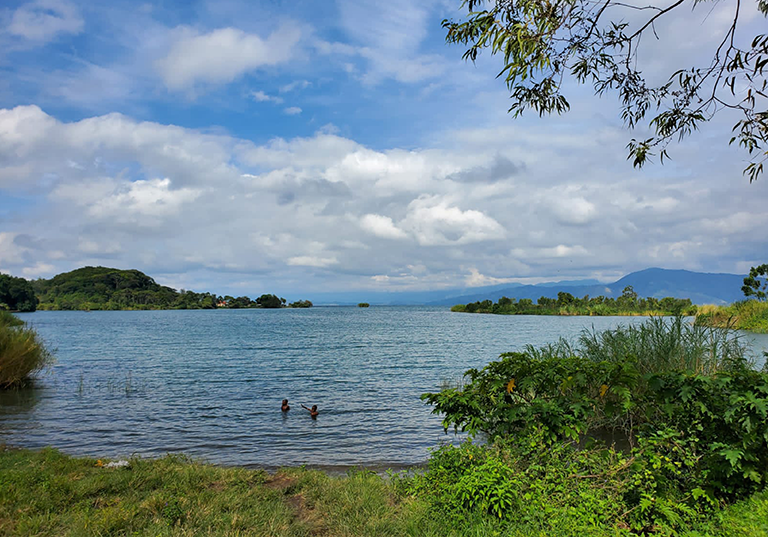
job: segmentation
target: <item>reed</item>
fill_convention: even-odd
[[[700,374],[711,374],[720,370],[742,367],[748,364],[748,349],[741,342],[737,333],[727,328],[715,328],[690,323],[683,317],[664,318],[652,317],[638,326],[620,326],[615,329],[603,331],[584,329],[574,344],[562,338],[554,343],[538,348],[528,345],[525,350],[532,356],[543,359],[555,357],[564,358],[571,356],[579,356],[596,361],[622,362],[629,359],[636,360],[642,373],[655,373],[674,370]]]
[[[8,311],[6,310],[0,309],[0,328],[9,327],[20,326],[24,324],[23,321]]]
[[[726,327],[760,333],[768,333],[768,302],[755,300],[744,300],[725,306],[706,305],[699,308],[696,317],[696,324],[711,327]]]
[[[2,314],[0,322],[0,389],[22,385],[30,380],[33,376],[52,363],[52,355],[45,347],[35,330],[22,324],[2,324],[8,320],[6,316]]]

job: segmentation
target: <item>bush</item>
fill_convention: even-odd
[[[35,331],[29,327],[10,324],[5,314],[0,316],[0,389],[17,386],[26,382],[52,362],[52,356],[46,348]],[[13,315],[7,314],[17,320]]]
[[[727,335],[652,321],[637,329],[621,329],[582,336],[582,356],[573,356],[565,343],[523,353],[507,353],[481,370],[469,370],[466,374],[469,382],[460,388],[447,388],[438,393],[423,394],[422,398],[435,406],[433,412],[444,414],[443,426],[486,434],[491,441],[509,443],[516,438],[539,438],[537,449],[544,453],[565,442],[575,448],[602,432],[616,433],[627,440],[633,453],[628,465],[610,475],[624,475],[620,490],[629,516],[621,522],[643,533],[658,527],[678,528],[721,503],[745,497],[768,486],[768,374],[750,368],[741,349]],[[495,481],[463,474],[455,486],[465,485],[474,490],[463,505],[446,505],[452,509],[469,509],[479,505],[490,506]],[[516,479],[508,476],[529,470],[519,464],[511,474],[492,465],[482,469],[505,480]],[[541,453],[525,464],[541,464]],[[582,455],[572,454],[575,462]],[[519,498],[516,492],[507,498]]]

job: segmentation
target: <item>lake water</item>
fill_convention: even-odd
[[[0,393],[0,443],[34,448],[51,445],[71,454],[103,457],[152,456],[181,452],[216,463],[272,467],[284,465],[400,467],[425,462],[430,448],[454,438],[444,433],[439,420],[418,397],[425,392],[439,390],[442,382],[460,378],[465,369],[482,367],[502,353],[554,341],[561,336],[573,338],[585,327],[608,328],[621,324],[642,322],[643,318],[510,316],[458,314],[441,307],[316,307],[309,309],[111,312],[39,312],[23,315],[56,351],[56,365],[31,389]],[[318,404],[320,416],[314,421],[298,404]],[[280,401],[288,397],[293,409],[287,414],[280,413]],[[756,346],[768,350],[768,336],[757,336]]]

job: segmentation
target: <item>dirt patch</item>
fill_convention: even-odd
[[[281,473],[277,473],[270,477],[264,484],[267,487],[274,490],[285,490],[292,486],[298,480],[294,477],[288,476]]]
[[[310,535],[316,536],[327,535],[326,529],[323,520],[322,515],[316,510],[309,507],[303,494],[299,493],[288,497],[286,500],[293,510],[298,520],[305,524]]]
[[[298,478],[278,472],[270,477],[264,484],[268,488],[273,490],[280,491],[285,495],[285,502],[289,505],[293,512],[296,519],[306,527],[309,535],[315,536],[328,535],[327,529],[324,524],[322,515],[315,509],[309,506],[303,493],[295,491]]]

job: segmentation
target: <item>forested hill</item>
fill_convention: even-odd
[[[31,283],[39,302],[36,308],[44,310],[114,310],[137,309],[187,309],[242,308],[280,308],[284,307],[303,308],[311,307],[312,303],[305,299],[287,305],[285,299],[271,294],[263,294],[254,301],[246,296],[237,297],[227,296],[222,297],[208,292],[179,291],[156,283],[154,279],[138,270],[123,270],[105,267],[86,267],[60,274],[48,280],[40,279]]]
[[[72,310],[77,309],[161,309],[178,308],[183,309],[216,308],[217,297],[211,293],[179,292],[169,287],[157,284],[154,279],[138,270],[123,270],[105,267],[84,267],[70,272],[59,274],[48,280],[41,279],[32,282],[39,301],[38,309]]]

